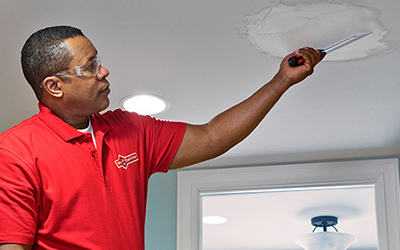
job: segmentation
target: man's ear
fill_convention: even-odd
[[[45,90],[52,96],[57,97],[61,97],[63,96],[63,92],[61,88],[60,87],[60,82],[61,80],[57,77],[52,76],[50,77],[46,77],[43,81],[42,83]]]

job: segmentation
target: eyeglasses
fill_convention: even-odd
[[[97,57],[93,59],[92,59],[85,64],[81,66],[77,66],[77,67],[64,70],[58,72],[53,75],[56,76],[75,76],[90,77],[97,76],[97,73],[98,75],[101,64],[100,59],[101,58]],[[70,72],[72,71],[76,71],[74,73]]]

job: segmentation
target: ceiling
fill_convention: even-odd
[[[156,116],[162,119],[186,121],[192,123],[204,123],[220,112],[243,100],[272,78],[277,71],[281,56],[303,46],[326,46],[334,44],[347,36],[349,30],[342,27],[362,23],[357,16],[344,22],[338,18],[309,17],[312,26],[304,26],[301,33],[280,32],[283,43],[273,44],[275,53],[261,50],[248,36],[249,18],[273,6],[297,6],[293,3],[313,4],[321,1],[205,0],[124,0],[116,2],[103,0],[76,1],[32,0],[0,0],[0,51],[2,59],[0,63],[0,77],[2,85],[0,96],[0,133],[38,112],[37,101],[22,75],[19,59],[21,47],[29,35],[40,28],[54,25],[65,24],[80,27],[101,53],[102,62],[110,72],[109,80],[111,84],[110,109],[119,108],[121,99],[131,94],[150,93],[166,98],[170,104],[170,109]],[[365,40],[364,45],[373,43],[377,45],[361,59],[341,61],[349,53],[357,53],[362,47],[361,43],[349,45],[341,58],[339,51],[328,54],[325,61],[318,65],[313,75],[289,90],[250,137],[221,157],[195,166],[205,167],[262,164],[389,156],[400,154],[400,107],[399,103],[400,83],[399,50],[400,26],[400,0],[369,0],[339,1],[330,1],[336,4],[370,9],[374,14],[373,19],[379,23],[379,29],[371,25],[375,40]],[[285,29],[294,22],[289,11],[274,27]],[[318,29],[318,23],[330,24],[329,29]]]

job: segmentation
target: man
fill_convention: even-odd
[[[89,39],[78,29],[66,26],[57,26],[43,29],[31,35],[22,49],[21,60],[24,74],[39,100],[40,113],[3,133],[0,137],[0,249],[144,249],[144,226],[148,180],[153,173],[180,168],[213,158],[224,153],[251,133],[287,89],[311,75],[315,66],[324,57],[311,48],[303,48],[285,57],[276,76],[248,99],[215,117],[208,124],[194,125],[177,122],[166,122],[120,110],[110,111],[100,116],[99,112],[107,108],[109,104],[110,83],[106,79],[109,73],[97,57],[97,51]],[[302,56],[305,60],[304,64],[297,67],[290,67],[287,62],[289,57],[294,55]]]

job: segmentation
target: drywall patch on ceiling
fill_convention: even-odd
[[[378,17],[378,11],[367,7],[352,5],[345,3],[314,2],[310,3],[283,3],[262,9],[259,13],[246,16],[246,36],[253,46],[265,53],[280,58],[300,47],[309,46],[317,49],[321,49],[329,47],[351,36],[371,32],[372,34],[349,45],[331,53],[323,60],[328,61],[337,61],[359,59],[378,54],[391,49],[387,41],[387,32]]]

